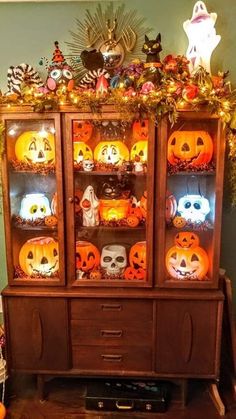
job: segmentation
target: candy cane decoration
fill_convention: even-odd
[[[36,72],[32,66],[28,64],[23,63],[17,66],[12,66],[8,69],[7,76],[7,82],[8,90],[7,94],[15,94],[20,95],[21,93],[21,86],[22,82],[26,82],[30,84],[38,87],[42,87],[44,84],[39,75],[37,71]]]

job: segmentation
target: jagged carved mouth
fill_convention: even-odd
[[[40,275],[44,275],[48,276],[52,274],[52,270],[53,271],[57,270],[55,269],[58,263],[58,261],[56,261],[54,265],[53,264],[50,268],[49,267],[47,271],[41,272],[43,271],[35,268],[34,268],[32,264],[29,264],[29,265],[31,268],[33,273],[40,274]]]
[[[33,164],[38,163],[43,164],[47,163],[45,164],[51,164],[53,161],[53,159],[48,160],[38,161],[36,162],[31,159],[25,155],[24,156],[24,157],[27,161],[28,163]]]
[[[198,270],[196,269],[195,269],[191,271],[182,271],[178,269],[173,266],[172,267],[174,270],[178,275],[179,276],[184,277],[182,278],[192,277],[195,273]]]

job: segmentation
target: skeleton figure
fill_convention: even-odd
[[[83,170],[87,172],[89,172],[93,171],[94,165],[94,161],[90,159],[86,159],[82,161]]]
[[[124,246],[120,245],[114,245],[107,245],[103,247],[101,257],[101,266],[106,272],[109,276],[112,275],[121,275],[124,271],[127,265],[127,259],[126,250]]]
[[[207,9],[203,1],[197,1],[194,6],[193,11],[192,18],[187,20],[183,23],[183,27],[186,33],[189,40],[189,43],[186,55],[190,62],[189,69],[191,73],[195,72],[200,66],[204,67],[207,72],[211,74],[210,63],[210,59],[213,51],[221,40],[221,36],[216,35],[216,31],[214,27],[217,17],[217,13],[208,13]]]
[[[200,195],[189,195],[187,194],[179,199],[177,211],[179,212],[182,217],[191,222],[204,222],[207,214],[210,212],[210,208],[208,199]]]
[[[93,188],[90,184],[85,190],[81,201],[80,204],[83,214],[83,226],[95,226],[99,225],[99,214],[98,209],[99,205],[99,201],[95,193]]]

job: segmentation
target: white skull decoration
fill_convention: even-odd
[[[47,197],[42,193],[33,193],[29,194],[26,194],[23,198],[21,202],[21,205],[19,214],[22,218],[34,220],[38,218],[43,218],[46,216],[51,215],[51,211],[49,201]]]
[[[126,267],[127,265],[127,258],[125,246],[113,244],[115,245],[107,245],[103,247],[101,255],[101,267],[105,270],[108,275],[121,275]]]
[[[94,161],[90,159],[86,159],[82,161],[83,170],[87,172],[93,171],[94,165]]]
[[[202,196],[197,194],[195,195],[191,195],[187,194],[179,199],[177,211],[179,212],[182,217],[191,222],[204,222],[207,214],[210,212],[210,207],[208,199]]]

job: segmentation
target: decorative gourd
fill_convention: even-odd
[[[99,209],[100,219],[103,221],[117,221],[126,218],[129,210],[129,200],[127,199],[101,199],[99,200],[100,204]]]
[[[113,140],[115,141],[103,141],[99,142],[95,148],[94,153],[94,159],[96,162],[116,165],[116,166],[120,166],[125,161],[129,161],[129,151],[127,147],[122,141],[118,140]]]
[[[38,163],[43,164],[50,164],[55,162],[55,151],[54,136],[50,133],[42,131],[26,131],[17,138],[15,145],[15,153],[17,160],[26,162],[32,164]]]
[[[146,241],[141,241],[143,242],[138,242],[133,245],[130,250],[129,257],[129,261],[130,265],[136,269],[141,268],[146,269]]]
[[[149,130],[149,126],[148,119],[144,119],[146,120],[138,120],[133,122],[132,129],[133,139],[136,141],[144,140],[148,140]]]
[[[100,253],[96,246],[91,243],[92,242],[84,241],[77,241],[76,244],[76,268],[84,272],[88,272],[88,271],[92,270],[98,266],[100,262]]]
[[[206,252],[203,248],[199,246],[199,239],[197,235],[192,233],[187,232],[183,232],[176,235],[175,240],[176,245],[172,247],[167,251],[166,258],[166,267],[168,272],[173,278],[183,280],[204,280],[209,268],[209,260],[208,256]]]
[[[192,167],[196,167],[210,162],[212,158],[213,152],[213,142],[211,137],[208,132],[204,131],[174,131],[171,135],[168,141],[168,152],[167,156],[168,160],[171,165],[175,165],[181,162],[185,162]]]
[[[75,142],[73,143],[74,149],[74,160],[76,163],[80,163],[84,160],[92,160],[93,158],[93,154],[91,148],[85,143],[81,141],[79,142]]]
[[[166,221],[167,223],[171,223],[176,213],[177,209],[177,203],[174,195],[170,193],[167,193],[166,202]]]
[[[147,162],[148,152],[148,144],[147,140],[143,140],[137,142],[132,146],[130,156],[131,161],[135,161],[135,159],[137,159],[141,162],[143,163]]]
[[[59,270],[59,258],[58,243],[51,237],[37,237],[32,239],[27,240],[23,245],[20,250],[19,257],[19,263],[21,268],[25,274],[30,276],[35,275],[46,276],[50,276]]]
[[[73,132],[73,141],[76,142],[85,142],[89,141],[92,135],[93,130],[93,126],[91,122],[87,121],[73,121],[72,134]]]

